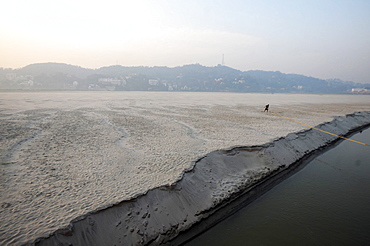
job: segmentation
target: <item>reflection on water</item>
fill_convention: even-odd
[[[271,190],[248,206],[187,244],[192,245],[367,245],[370,241],[370,148],[348,141],[343,141],[338,145],[314,159],[306,167]],[[370,143],[370,128],[353,136],[352,139],[366,143]]]

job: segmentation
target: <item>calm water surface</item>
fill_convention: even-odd
[[[187,244],[192,246],[197,245],[370,245],[370,147],[347,141],[343,141],[333,148],[312,160],[306,167],[271,190],[249,205]],[[370,128],[350,138],[370,144]]]

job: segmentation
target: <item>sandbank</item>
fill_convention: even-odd
[[[331,121],[337,116],[336,122],[322,125],[339,134],[345,134],[366,124],[370,107],[369,96],[253,94],[219,93],[127,93],[1,93],[0,101],[2,138],[1,143],[1,215],[2,227],[1,244],[19,244],[36,241],[42,244],[59,242],[86,245],[100,238],[107,244],[161,244],[174,240],[180,232],[185,231],[217,210],[222,206],[265,178],[278,171],[283,169],[309,153],[334,141],[315,133],[303,134],[303,139],[310,139],[308,143],[301,143],[300,136],[297,132],[307,131],[307,127],[283,119],[262,111],[265,104],[270,103],[270,111],[314,126]],[[231,170],[227,169],[231,163],[236,164]],[[350,117],[343,117],[347,114],[354,114]]]

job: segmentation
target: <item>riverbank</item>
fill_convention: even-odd
[[[130,200],[124,201],[107,208],[89,213],[72,221],[68,227],[58,230],[49,237],[36,240],[36,245],[54,245],[58,244],[89,245],[95,244],[100,245],[161,245],[165,244],[174,245],[180,244],[217,222],[242,204],[250,202],[271,187],[274,183],[279,181],[290,172],[297,168],[303,159],[324,147],[332,144],[339,139],[334,136],[312,129],[289,134],[285,137],[263,145],[247,147],[237,147],[212,152],[195,162],[193,167],[183,173],[182,179],[170,185],[158,187]],[[337,118],[330,122],[318,125],[317,128],[340,135],[346,135],[370,125],[370,112],[361,112]],[[197,224],[197,229],[190,229]],[[244,195],[244,199],[236,200]]]
[[[338,246],[357,245],[367,245],[370,240],[370,209],[370,192],[368,188],[370,179],[370,155],[369,146],[358,144],[352,141],[340,141],[314,155],[304,162],[299,171],[288,177],[251,203],[230,216],[205,232],[185,244],[187,246],[197,246],[210,245],[214,246],[235,245],[263,245],[267,246],[282,245],[334,245]],[[368,143],[370,138],[370,127],[369,127],[348,136],[352,140]]]
[[[71,221],[92,211],[100,210],[144,194],[157,187],[169,186],[180,180],[185,170],[190,170],[194,165],[195,161],[217,150],[229,149],[233,146],[257,146],[272,142],[291,133],[307,129],[307,127],[274,115],[274,113],[314,126],[332,120],[334,116],[342,116],[360,111],[365,112],[370,111],[370,101],[368,96],[331,95],[213,93],[117,92],[45,92],[23,93],[0,93],[0,127],[1,131],[0,148],[0,245],[21,244],[32,241],[36,238],[47,236],[60,228],[68,226]],[[270,102],[270,112],[263,112],[263,106]]]

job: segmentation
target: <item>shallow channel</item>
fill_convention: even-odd
[[[312,160],[300,171],[288,178],[247,206],[191,241],[186,244],[187,246],[208,245],[368,245],[370,238],[370,147],[349,141],[342,141]],[[350,137],[351,139],[370,144],[370,127]]]

